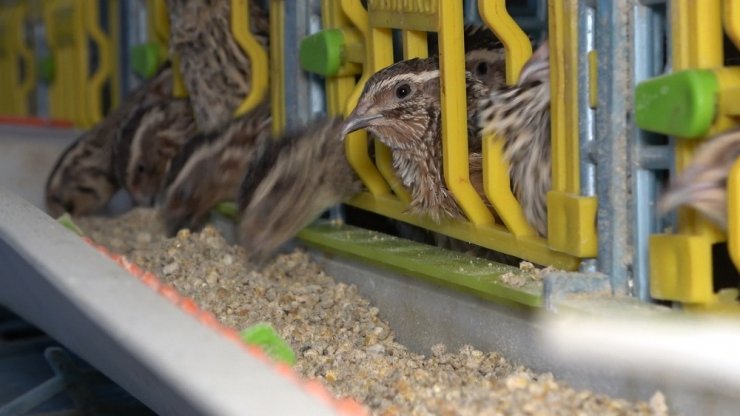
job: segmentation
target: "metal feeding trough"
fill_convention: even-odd
[[[115,263],[16,193],[24,193],[38,202],[42,187],[23,186],[4,175],[0,198],[0,303],[50,335],[73,352],[83,358],[159,414],[201,414],[240,415],[246,412],[258,414],[336,414],[330,403],[313,395],[289,372],[278,372],[268,363],[247,353],[238,344],[199,322],[180,308],[134,278]],[[48,131],[37,131],[37,135],[23,136],[25,149],[14,149],[16,130],[2,132],[3,157],[0,166],[9,167],[9,158],[29,157],[33,154],[54,154],[64,138],[48,139]],[[52,165],[22,164],[25,183],[39,185]]]
[[[53,159],[41,155],[54,155],[73,132],[5,128],[0,133],[3,148],[0,166],[11,166],[9,159],[26,160],[32,154],[39,159],[38,165],[16,164],[16,176],[4,175],[0,197],[0,303],[48,333],[71,351],[83,358],[159,414],[172,414],[329,414],[348,410],[339,403],[317,397],[303,383],[244,351],[239,345],[201,322],[130,274],[19,195],[40,204],[43,180]],[[642,372],[625,371],[625,357],[613,357],[605,347],[604,354],[586,362],[553,350],[544,335],[558,334],[539,318],[543,302],[567,317],[573,313],[595,317],[624,314],[637,321],[654,322],[653,318],[673,315],[667,310],[609,298],[572,297],[567,294],[579,291],[564,279],[552,279],[545,295],[534,292],[503,296],[487,289],[480,277],[450,279],[442,274],[437,279],[412,277],[414,265],[403,259],[415,245],[406,243],[403,250],[374,247],[370,239],[363,239],[363,230],[348,227],[340,231],[319,223],[305,230],[294,244],[306,245],[319,263],[335,278],[358,286],[360,292],[374,302],[398,334],[398,339],[415,351],[424,352],[440,341],[452,348],[468,343],[482,350],[498,350],[511,360],[539,371],[549,371],[574,386],[633,400],[646,400],[658,389],[670,399],[671,408],[689,414],[732,414],[740,402],[740,396],[725,383],[710,384],[711,377],[677,377],[677,374],[697,375],[696,360],[689,366],[677,359],[653,368],[647,363]],[[574,336],[573,341],[559,340],[561,349],[584,348]],[[656,347],[646,346],[645,354],[654,353]],[[383,257],[383,266],[372,260]],[[23,147],[17,147],[21,135]]]

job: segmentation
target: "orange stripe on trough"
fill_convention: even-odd
[[[74,127],[74,123],[68,120],[23,116],[0,115],[0,124],[41,127],[48,127],[69,129]]]

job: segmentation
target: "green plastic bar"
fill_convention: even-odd
[[[339,254],[378,266],[423,279],[433,283],[470,293],[479,297],[514,306],[538,308],[542,305],[542,284],[530,278],[529,274],[517,268],[443,249],[410,241],[381,233],[347,225],[337,226],[328,221],[318,221],[300,232],[298,236],[301,241],[323,251]],[[522,275],[526,283],[519,287],[514,287],[506,283],[506,275],[513,276]]]
[[[718,81],[712,70],[687,70],[654,78],[638,84],[635,93],[635,120],[637,125],[644,130],[684,138],[701,138],[708,132],[715,117],[718,97]]]
[[[299,58],[301,67],[305,71],[321,75],[327,77],[335,75],[339,70],[342,65],[342,58],[345,40],[341,29],[331,29],[322,31],[306,37],[301,41]]]
[[[166,54],[160,45],[154,42],[150,42],[134,46],[131,49],[131,62],[134,73],[143,78],[144,79],[148,79],[152,77],[162,63],[162,57]]]

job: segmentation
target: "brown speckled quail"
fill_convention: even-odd
[[[315,219],[330,206],[340,203],[357,193],[361,188],[361,184],[346,160],[344,149],[340,144],[342,122],[340,118],[314,120],[307,126],[264,142],[252,154],[248,171],[241,185],[238,200],[240,215],[239,229],[241,242],[250,260],[259,263],[267,259],[282,244]]]
[[[235,200],[238,188],[244,177],[252,152],[265,141],[270,139],[271,120],[269,103],[263,103],[244,115],[235,119],[218,130],[199,134],[192,138],[184,145],[173,159],[167,173],[164,188],[159,198],[161,212],[165,221],[168,234],[173,235],[182,228],[196,229],[203,225],[211,209],[220,202]]]
[[[99,123],[84,133],[61,154],[49,175],[45,189],[45,199],[48,212],[55,217],[67,212],[73,215],[83,215],[95,213],[105,206],[120,186],[115,174],[113,160],[113,148],[116,135],[122,123],[139,108],[170,97],[172,93],[173,75],[169,62],[162,67],[158,73],[129,95]]]
[[[402,183],[411,191],[410,211],[440,221],[445,218],[462,218],[462,211],[447,188],[443,178],[442,165],[441,116],[439,101],[439,73],[437,59],[427,58],[400,62],[378,72],[369,79],[356,108],[346,121],[344,132],[365,128],[392,149],[394,167]],[[496,132],[504,141],[504,155],[510,164],[512,188],[523,208],[527,219],[541,235],[547,235],[545,196],[550,187],[549,104],[549,56],[546,43],[535,52],[523,70],[518,85],[489,91],[468,72],[467,83],[470,148],[474,150],[476,137],[480,140],[481,133]],[[480,155],[471,152],[471,180],[478,191],[482,191],[480,166]]]
[[[410,212],[427,216],[438,223],[444,218],[462,218],[462,212],[443,180],[442,163],[440,90],[438,62],[436,58],[404,60],[375,73],[368,81],[354,111],[345,121],[344,134],[363,128],[367,130],[390,148],[393,155],[393,164],[400,180],[411,192]],[[468,110],[475,113],[478,101],[486,96],[488,89],[467,72],[467,88]],[[468,136],[471,142],[480,142],[480,136],[476,123],[469,123]],[[468,114],[474,119],[476,114]]]
[[[171,31],[170,42],[170,50],[180,58],[180,68],[185,86],[190,96],[197,123],[201,131],[209,131],[218,128],[232,119],[235,111],[251,90],[251,65],[250,60],[235,40],[231,32],[230,23],[231,0],[167,0]],[[269,36],[269,22],[266,14],[258,1],[251,0],[249,4],[250,16],[250,30],[262,45],[267,47]]]
[[[137,205],[151,206],[163,186],[166,172],[172,159],[186,141],[195,135],[197,130],[191,106],[188,99],[169,99],[138,109],[123,123],[117,135],[114,150],[114,162],[118,180],[122,187],[127,190]]]

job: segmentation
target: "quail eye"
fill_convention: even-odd
[[[145,169],[145,166],[143,164],[139,163],[136,167],[137,173],[141,174],[144,173]]]
[[[411,90],[411,88],[409,84],[402,84],[396,88],[396,96],[400,99],[402,99],[406,97],[410,94]]]
[[[476,71],[478,75],[484,75],[487,73],[488,69],[488,67],[485,62],[479,62],[476,67]]]

